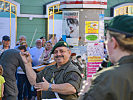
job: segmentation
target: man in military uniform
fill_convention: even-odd
[[[83,100],[133,100],[133,16],[123,15],[119,16],[117,16],[112,19],[108,26],[107,31],[107,40],[106,44],[110,60],[112,60],[110,61],[116,65],[99,72],[95,75],[92,80],[92,84],[89,90],[84,96]]]
[[[81,74],[79,70],[70,60],[71,52],[69,48],[67,43],[63,41],[59,41],[53,48],[51,52],[54,56],[54,60],[56,61],[56,64],[51,66],[46,67],[44,70],[36,74],[33,70],[31,65],[30,58],[29,54],[21,54],[21,56],[23,60],[25,63],[27,76],[30,82],[37,90],[38,91],[42,91],[42,99],[60,98],[66,100],[77,100],[78,96],[77,94],[78,94],[80,88],[81,80]]]

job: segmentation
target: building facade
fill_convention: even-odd
[[[17,29],[16,40],[17,42],[20,35],[25,35],[27,37],[27,41],[28,45],[34,46],[35,45],[35,41],[36,39],[42,37],[40,36],[45,36],[47,39],[48,31],[48,14],[46,13],[48,9],[45,9],[48,7],[45,5],[48,5],[58,1],[61,1],[59,0],[8,0],[6,1],[12,2],[16,2],[21,5],[20,6],[19,12],[20,12],[17,16]],[[132,15],[133,13],[133,0],[107,0],[107,9],[104,10],[105,22],[107,22],[113,17],[117,15],[123,14],[127,14]],[[98,0],[94,0],[96,1]],[[32,41],[33,39],[33,43]]]

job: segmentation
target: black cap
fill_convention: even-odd
[[[6,41],[10,41],[10,37],[6,35],[2,37],[2,40]]]

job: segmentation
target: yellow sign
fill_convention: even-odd
[[[88,62],[102,62],[103,60],[103,58],[102,60],[100,56],[90,56],[92,57],[88,57]]]
[[[97,30],[99,29],[98,26],[98,21],[86,21],[85,24],[85,33],[97,33],[97,35],[99,31]]]
[[[133,5],[125,5],[125,6],[117,8],[118,9],[114,9],[114,13],[115,11],[114,16],[123,15],[133,15]]]

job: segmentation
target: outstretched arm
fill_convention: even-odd
[[[21,57],[25,65],[26,74],[29,81],[31,85],[35,85],[36,83],[36,74],[34,70],[33,71],[32,66],[31,62],[32,62],[29,52],[20,52]]]

